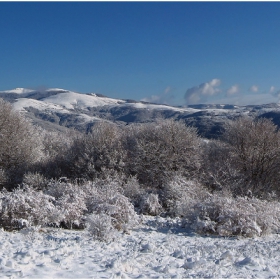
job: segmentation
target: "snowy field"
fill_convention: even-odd
[[[203,237],[194,234],[180,227],[175,220],[167,220],[162,218],[144,217],[142,225],[128,233],[120,234],[115,240],[107,243],[96,241],[85,231],[81,231],[44,228],[40,230],[24,230],[12,233],[0,230],[0,278],[6,278],[279,278],[280,268],[280,239],[278,235],[271,235],[260,238],[239,238]]]

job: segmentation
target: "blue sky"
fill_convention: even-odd
[[[280,2],[81,2],[0,2],[0,91],[20,87],[32,88],[45,87],[58,87],[85,93],[94,92],[115,98],[132,99],[179,105],[202,103],[258,104],[280,101]]]

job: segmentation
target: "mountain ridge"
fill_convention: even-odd
[[[197,128],[200,135],[207,138],[217,138],[222,134],[224,121],[244,115],[248,115],[254,117],[263,117],[270,118],[280,127],[280,103],[273,103],[261,105],[252,105],[242,106],[227,104],[200,104],[190,105],[186,107],[152,103],[127,99],[118,99],[107,97],[101,94],[91,93],[80,93],[68,90],[57,88],[34,90],[22,88],[17,88],[13,90],[0,91],[0,98],[12,103],[14,109],[22,112],[35,124],[49,130],[58,130],[63,131],[69,128],[73,128],[83,132],[88,132],[96,122],[105,121],[117,123],[121,125],[126,125],[132,123],[142,123],[154,121],[159,118],[173,118],[177,120],[182,120],[187,124]]]

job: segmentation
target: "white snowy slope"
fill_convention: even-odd
[[[43,228],[41,231],[24,230],[12,233],[0,230],[0,278],[7,278],[150,278],[279,278],[280,268],[280,238],[277,234],[259,238],[246,238],[241,239],[233,238],[203,237],[195,235],[176,225],[176,220],[168,220],[158,217],[146,217],[141,225],[127,234],[121,234],[112,242],[106,243],[93,240],[88,231],[80,231]]]
[[[201,111],[202,110],[190,108],[183,108],[175,107],[167,105],[156,104],[152,104],[146,103],[138,102],[136,103],[126,103],[122,105],[124,105],[133,107],[138,109],[159,110],[171,110],[181,112],[186,112],[193,113]]]
[[[60,105],[68,109],[76,109],[74,108],[84,109],[88,107],[93,107],[109,105],[116,105],[125,102],[125,101],[117,99],[106,98],[104,97],[99,97],[94,94],[90,95],[86,94],[82,94],[70,91],[66,91],[66,92],[59,93],[43,99],[44,102]]]
[[[155,109],[174,110],[182,112],[188,111],[195,112],[200,111],[200,110],[189,108],[178,108],[166,105],[154,104],[143,103],[139,102],[133,103],[128,103],[124,100],[98,96],[95,94],[83,94],[75,92],[70,91],[67,91],[42,99],[45,102],[60,105],[68,109],[73,109],[77,108],[81,109],[85,109],[89,107],[110,106],[116,106],[121,105],[129,106],[140,109]]]
[[[50,109],[59,109],[64,108],[70,110],[79,109],[83,110],[90,107],[111,106],[122,106],[122,105],[139,109],[162,110],[172,110],[180,112],[188,112],[192,113],[202,111],[198,109],[188,108],[180,108],[167,105],[154,104],[139,102],[135,102],[131,103],[124,100],[105,97],[99,96],[93,93],[89,94],[84,94],[63,89],[59,88],[52,88],[43,90],[42,92],[48,92],[49,96],[42,98],[40,94],[38,94],[41,103],[33,101],[37,99],[35,97],[29,98],[31,95],[36,93],[37,91],[23,88],[17,88],[12,90],[0,91],[0,97],[2,93],[6,95],[13,94],[18,95],[17,99],[14,105],[15,109],[19,109],[23,111],[27,107],[31,107],[36,106],[35,108],[43,110]],[[23,102],[22,98],[26,98]],[[40,108],[39,104],[43,105]],[[53,105],[60,105],[56,107]]]
[[[165,119],[172,118],[185,121],[186,125],[194,126],[198,129],[198,133],[204,137],[208,138],[219,137],[224,123],[229,119],[233,119],[237,117],[247,115],[251,117],[261,117],[272,118],[275,123],[280,126],[280,104],[269,104],[253,106],[238,106],[219,104],[199,104],[186,107],[178,107],[160,104],[155,104],[139,101],[115,99],[105,97],[96,93],[84,94],[59,88],[55,88],[38,90],[32,90],[21,88],[0,92],[0,98],[12,103],[15,109],[24,112],[28,118],[44,128],[49,128],[58,129],[53,124],[68,128],[72,128],[84,132],[88,130],[95,123],[101,120],[121,123],[119,124],[140,123],[154,121],[159,118]]]
[[[15,110],[22,111],[26,111],[25,108],[31,107],[35,108],[39,110],[54,111],[58,111],[62,113],[70,113],[69,111],[65,109],[61,106],[56,104],[49,103],[38,100],[26,98],[19,98],[14,104],[13,102],[13,107]]]
[[[213,105],[198,105],[194,108],[186,107],[176,107],[167,105],[142,102],[130,102],[125,100],[110,98],[98,95],[94,93],[89,94],[85,94],[63,89],[59,88],[52,88],[41,90],[36,90],[21,88],[17,88],[10,90],[0,91],[0,96],[15,95],[19,95],[16,97],[18,101],[22,98],[29,98],[32,100],[39,100],[46,103],[45,107],[51,105],[49,104],[59,105],[68,110],[81,109],[85,109],[89,107],[112,106],[124,106],[133,107],[139,109],[173,110],[178,112],[193,113],[202,111],[206,111],[210,113],[222,114],[247,111],[246,106],[235,106],[231,109],[223,108],[228,105],[221,104]],[[261,113],[271,111],[271,107],[260,105],[259,109]],[[273,110],[280,110],[280,104],[273,104]],[[219,106],[216,109],[215,106]]]

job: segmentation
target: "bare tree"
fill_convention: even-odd
[[[20,113],[13,111],[11,104],[8,103],[0,99],[0,162],[1,178],[6,178],[2,184],[11,186],[17,183],[19,183],[24,172],[30,165],[39,160],[41,155],[40,152],[41,147],[40,144],[40,139],[36,139],[36,132],[34,128]]]
[[[130,175],[137,175],[140,183],[155,187],[161,187],[163,183],[175,173],[183,173],[189,177],[193,176],[200,166],[201,158],[199,147],[200,147],[200,140],[195,129],[187,126],[182,122],[171,120],[161,120],[156,123],[152,123],[132,126],[131,128],[128,128],[127,136],[128,162]]]
[[[243,187],[244,185],[244,177],[235,166],[233,166],[232,162],[230,145],[224,141],[216,140],[206,140],[202,146],[204,158],[199,176],[200,181],[207,187],[212,191],[232,192],[240,194],[247,191]]]
[[[41,129],[40,132],[40,136],[42,140],[43,146],[42,150],[44,155],[43,159],[36,165],[35,171],[44,174],[45,177],[50,178],[56,178],[65,177],[71,176],[72,172],[70,167],[72,163],[71,153],[71,149],[76,138],[81,137],[81,135],[78,131],[70,130],[66,132],[52,132]]]
[[[229,144],[231,165],[237,171],[244,176],[244,182],[243,189],[238,190],[241,194],[250,191],[253,195],[260,196],[277,189],[280,177],[280,134],[277,129],[277,126],[267,119],[260,119],[254,120],[248,117],[243,117],[234,121],[228,122],[225,127],[224,141]]]
[[[72,174],[78,177],[83,177],[89,179],[93,179],[104,170],[109,170],[122,171],[124,167],[125,152],[122,145],[121,136],[122,135],[121,130],[117,125],[105,122],[101,122],[94,126],[91,133],[76,138],[70,150],[71,168]]]

